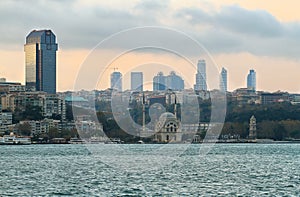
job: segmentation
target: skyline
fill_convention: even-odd
[[[25,85],[25,55],[23,51],[24,38],[31,30],[36,29],[51,28],[56,35],[60,47],[57,53],[57,87],[58,91],[72,90],[74,81],[80,66],[91,49],[99,42],[108,36],[121,30],[133,27],[148,25],[165,26],[182,31],[194,38],[205,46],[212,56],[219,68],[226,67],[230,75],[228,82],[229,91],[246,86],[245,78],[248,70],[253,69],[258,73],[257,80],[257,90],[264,90],[272,92],[279,90],[300,93],[300,84],[295,83],[298,79],[300,68],[298,53],[300,44],[296,34],[300,29],[300,17],[295,8],[297,3],[288,0],[283,7],[279,1],[273,1],[272,5],[257,1],[241,1],[237,2],[225,1],[206,1],[200,2],[191,0],[186,6],[178,1],[168,1],[164,2],[152,1],[131,1],[126,4],[120,1],[108,2],[94,2],[90,1],[86,3],[82,1],[70,2],[48,2],[47,11],[53,11],[52,17],[45,18],[45,20],[25,20],[33,17],[36,11],[22,13],[28,5],[21,2],[17,3],[13,1],[1,1],[0,9],[4,9],[2,13],[2,24],[10,23],[2,33],[0,49],[1,58],[0,62],[1,76],[6,78],[10,81],[19,81]],[[19,7],[21,13],[25,16],[20,20],[16,20],[12,10],[15,6]],[[83,26],[84,32],[75,28],[78,21],[88,21],[90,22]],[[168,12],[157,17],[146,15],[150,12],[157,12],[163,10]],[[57,19],[62,17],[71,23],[70,29],[66,29],[62,22]],[[54,10],[58,5],[64,8],[68,8],[71,16],[66,16],[62,10]],[[136,54],[130,54],[124,64],[132,64]],[[169,58],[171,63],[178,64],[177,60],[164,54],[157,54],[164,58]],[[46,7],[46,2],[40,2],[36,5],[41,9]],[[153,53],[145,53],[139,55],[150,59]],[[94,14],[103,9],[110,10],[98,15]],[[103,14],[108,17],[109,21],[100,20]],[[92,11],[91,16],[86,15],[87,11]],[[108,48],[104,53],[109,53],[112,48]],[[78,20],[71,19],[78,14]],[[107,81],[106,87],[109,87],[109,75]],[[117,29],[115,23],[122,24]],[[130,89],[128,85],[124,84],[125,89]],[[146,82],[149,76],[144,76]],[[117,9],[122,6],[123,11]],[[99,20],[98,26],[94,22]],[[124,68],[119,68],[122,73]],[[199,55],[197,59],[203,59]],[[167,13],[171,15],[167,18]],[[121,20],[119,16],[124,16]],[[235,25],[229,21],[235,22]]]

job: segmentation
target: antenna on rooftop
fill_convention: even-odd
[[[118,70],[118,67],[114,67],[112,68],[114,71]]]

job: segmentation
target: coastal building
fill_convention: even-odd
[[[203,90],[206,91],[207,89],[206,68],[206,64],[205,60],[199,60],[197,65],[196,82],[194,86],[194,90],[199,91]]]
[[[141,91],[139,92],[143,91],[143,73],[141,72],[131,72],[131,90],[134,91]]]
[[[117,91],[122,91],[122,74],[120,72],[116,72],[116,71],[112,73],[111,76],[110,80],[111,84],[110,82],[111,86],[111,89],[113,89]]]
[[[10,112],[1,112],[0,115],[0,133],[2,133],[2,134],[8,131],[10,126],[11,124],[12,126],[12,113]]]
[[[247,77],[247,87],[249,90],[256,91],[256,73],[252,68],[249,72],[249,73]]]
[[[161,115],[155,129],[155,135],[154,137],[156,142],[181,142],[182,140],[182,134],[180,130],[180,124],[178,120],[175,116],[174,114],[167,112]]]
[[[250,117],[249,130],[249,139],[256,139],[257,137],[257,133],[256,129],[257,131],[256,124],[256,119],[253,114],[251,118]]]
[[[66,111],[65,100],[58,95],[54,94],[48,94],[44,92],[20,92],[18,93],[13,93],[2,95],[1,98],[2,109],[5,110],[9,110],[13,112],[17,109],[20,110],[25,110],[27,105],[28,106],[36,106],[40,107],[42,111],[42,115],[45,117],[51,118],[53,116],[59,116],[63,120],[65,119]]]
[[[56,42],[56,37],[51,30],[32,30],[26,38],[26,43],[24,46],[25,55],[26,75],[26,89],[29,91],[42,91],[46,92],[50,94],[56,94],[56,52],[58,48],[58,44]]]
[[[61,123],[60,125],[60,120],[57,120],[49,119],[46,118],[42,120],[28,120],[20,121],[19,125],[20,123],[21,125],[25,124],[29,124],[31,129],[31,135],[34,135],[44,133],[48,133],[50,128],[56,128],[60,130],[61,128],[60,129]]]
[[[219,85],[220,91],[225,92],[227,92],[227,70],[223,67],[220,74],[220,83]]]

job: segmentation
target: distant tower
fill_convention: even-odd
[[[139,92],[143,91],[143,73],[141,72],[131,72],[131,90],[134,91],[141,91]]]
[[[256,119],[253,114],[251,118],[250,117],[249,130],[249,139],[256,139],[257,135],[256,128]]]
[[[32,30],[26,38],[26,43],[24,46],[25,55],[26,77],[26,87],[28,91],[43,91],[52,94],[56,94],[56,52],[58,48],[58,44],[56,42],[56,37],[51,30]]]
[[[197,66],[196,83],[194,86],[194,89],[197,90],[205,90],[205,91],[207,90],[206,75],[206,64],[205,60],[199,60]]]
[[[256,72],[252,69],[251,69],[247,77],[247,88],[251,90],[256,91]]]
[[[184,80],[173,71],[171,71],[169,75],[166,78],[166,87],[167,89],[176,90],[183,90],[184,88]]]
[[[220,91],[225,92],[227,92],[227,70],[223,67],[220,74],[220,81],[219,88],[220,86]]]
[[[164,73],[160,72],[153,78],[153,91],[159,91],[166,90],[166,77],[162,74]]]
[[[122,74],[119,72],[113,72],[111,75],[111,89],[114,89],[118,91],[122,91]]]

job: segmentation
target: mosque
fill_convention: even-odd
[[[159,120],[156,125],[155,130],[154,140],[161,143],[176,142],[181,142],[182,140],[182,133],[180,130],[180,122],[176,117],[175,115],[169,112],[165,112],[160,116]]]

